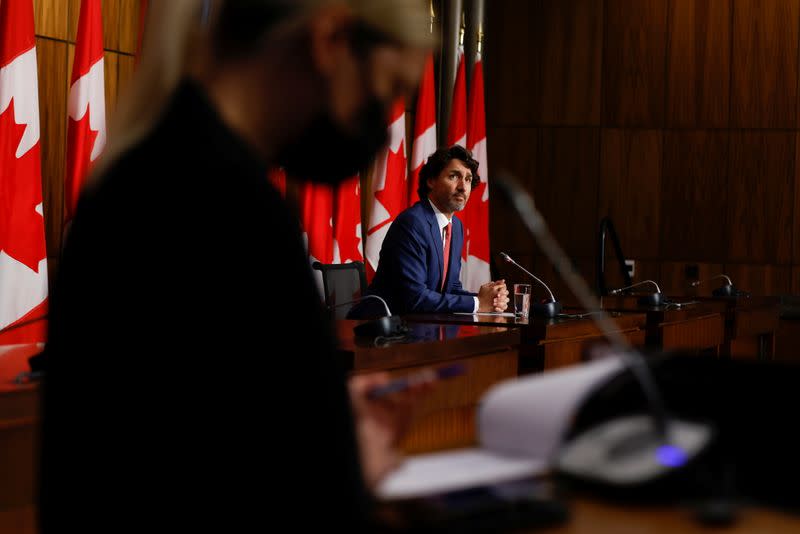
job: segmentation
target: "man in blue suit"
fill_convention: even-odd
[[[479,183],[478,164],[469,151],[458,145],[447,148],[441,148],[431,155],[420,171],[418,193],[421,200],[400,214],[391,225],[382,245],[377,272],[367,293],[380,296],[386,301],[392,313],[474,312],[503,311],[508,307],[508,291],[503,280],[483,284],[477,294],[464,290],[459,279],[461,266],[461,253],[464,240],[462,223],[453,213],[464,209],[473,187]]]

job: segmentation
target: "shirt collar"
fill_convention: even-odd
[[[440,231],[444,229],[447,225],[451,223],[450,219],[440,211],[430,199],[428,199],[428,203],[429,202],[433,210],[440,228]]]

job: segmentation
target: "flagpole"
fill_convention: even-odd
[[[445,8],[443,12],[442,69],[445,75],[441,77],[441,82],[439,94],[441,101],[441,113],[436,123],[447,126],[451,114],[454,85],[458,63],[458,53],[462,32],[463,0],[444,0]],[[441,146],[446,142],[447,128],[439,128],[439,139]]]
[[[482,43],[485,32],[485,0],[469,0],[468,10],[467,8],[466,36],[464,45],[465,49],[467,81],[470,88],[472,81],[472,76],[474,64],[477,53],[482,53]]]

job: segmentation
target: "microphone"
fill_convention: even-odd
[[[556,317],[563,310],[561,303],[556,300],[551,290],[543,281],[520,265],[515,261],[505,252],[501,252],[500,255],[505,261],[512,264],[535,280],[546,289],[550,296],[550,300],[533,304],[533,315],[551,318]]]
[[[712,291],[712,295],[715,297],[749,297],[748,293],[738,290],[733,284],[730,278],[724,274],[720,274],[704,280],[691,282],[691,287],[696,287],[703,283],[719,278],[725,278],[727,282],[726,284]]]
[[[493,185],[510,201],[537,242],[584,308],[588,310],[598,310],[593,318],[642,389],[650,413],[649,417],[635,416],[621,416],[599,424],[579,434],[564,446],[557,461],[558,468],[563,474],[612,487],[633,487],[660,479],[687,465],[707,448],[713,433],[709,426],[668,417],[661,394],[643,356],[635,350],[618,330],[609,315],[602,309],[583,278],[572,269],[571,261],[552,235],[528,192],[506,174],[500,173],[494,177]]]
[[[656,292],[651,294],[640,297],[637,302],[641,305],[652,306],[660,306],[666,304],[666,300],[657,283],[652,280],[644,280],[644,281],[620,288],[609,291],[609,295],[617,295],[626,290],[645,284],[652,284],[656,287]]]
[[[342,303],[327,306],[329,311],[346,305],[358,303],[371,298],[379,300],[383,305],[386,312],[386,316],[367,321],[354,327],[354,334],[358,337],[393,337],[401,335],[405,335],[408,331],[407,327],[399,316],[393,316],[390,311],[388,305],[384,299],[377,295],[364,295],[364,296]]]

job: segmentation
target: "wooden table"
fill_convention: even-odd
[[[414,422],[402,444],[403,451],[415,453],[472,445],[476,442],[475,413],[478,402],[487,390],[496,383],[518,376],[520,334],[518,330],[495,326],[419,323],[409,324],[411,331],[407,342],[376,346],[370,342],[354,339],[353,328],[359,321],[339,320],[336,325],[344,362],[352,373],[385,371],[392,375],[404,375],[419,369],[458,362],[465,366],[466,374],[440,382],[431,394],[422,402]]]
[[[725,340],[725,329],[724,318],[719,305],[713,305],[702,302],[697,302],[678,308],[667,306],[644,306],[637,303],[638,296],[607,296],[600,299],[602,308],[611,311],[624,311],[645,313],[647,317],[646,324],[646,346],[661,350],[683,350],[712,351],[718,355]],[[681,300],[688,302],[689,298]]]
[[[521,319],[510,317],[475,315],[433,314],[417,314],[404,317],[409,322],[423,322],[451,324],[488,325],[501,325],[511,329],[519,330],[521,338],[520,353],[520,374],[555,369],[585,361],[586,350],[589,346],[605,341],[605,336],[599,329],[590,315],[579,318],[557,318],[551,319],[539,318]],[[645,313],[615,312],[611,314],[619,332],[635,346],[644,346],[646,318]]]

